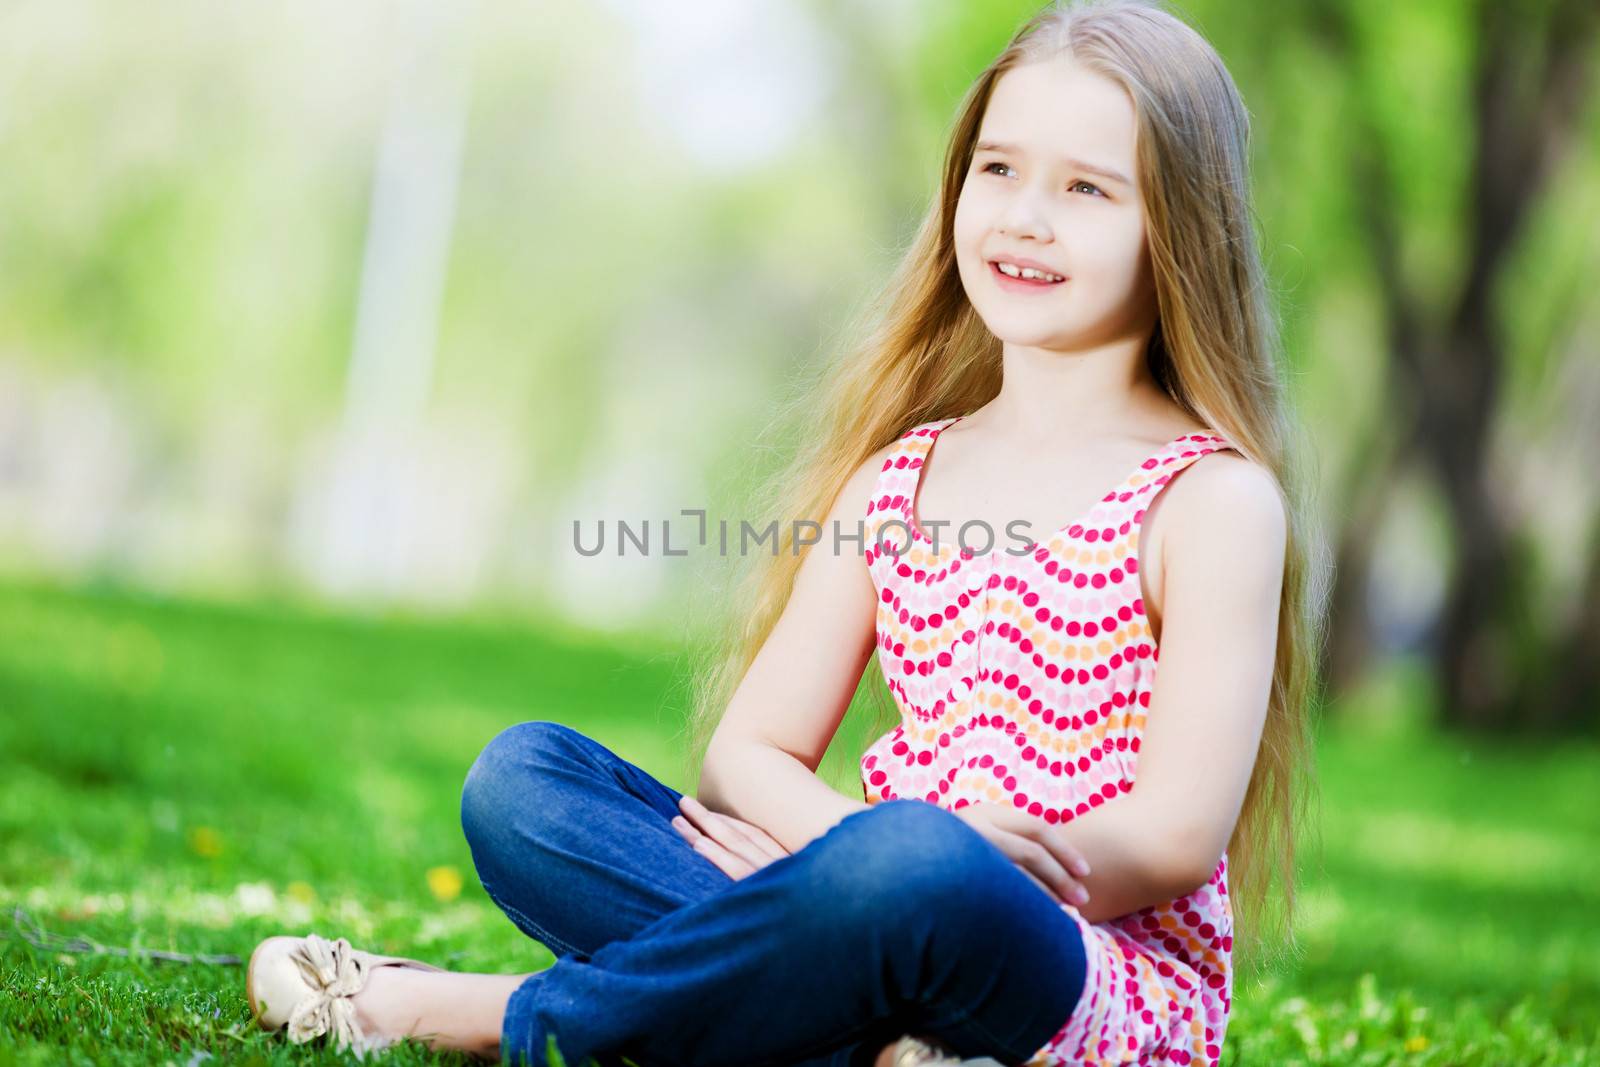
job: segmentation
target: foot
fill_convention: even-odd
[[[399,1037],[389,1027],[388,1009],[394,998],[390,974],[384,973],[395,969],[383,968],[371,971],[363,988],[348,999],[356,1022],[362,1032],[381,1045],[392,1043]]]
[[[409,1037],[420,1036],[412,1032],[419,1021],[417,1012],[408,1007],[416,999],[413,979],[419,972],[407,972],[402,968],[384,967],[371,971],[363,988],[349,998],[359,1027],[377,1045],[383,1046]]]
[[[459,1050],[488,1061],[501,1060],[501,1026],[509,996],[529,975],[487,975],[456,972],[438,973],[387,967],[372,970],[364,987],[351,998],[351,1007],[362,1030],[381,1043],[415,1039],[435,1051]]]
[[[246,969],[246,991],[256,1023],[268,1031],[284,1030],[290,1043],[302,1044],[327,1036],[335,1048],[350,1048],[358,1057],[385,1046],[381,1035],[367,1033],[355,1009],[355,1000],[375,974],[404,969],[416,973],[441,973],[437,967],[418,961],[355,950],[344,937],[329,940],[312,933],[302,937],[282,935],[267,938],[257,946]]]
[[[336,1048],[350,1047],[359,1057],[405,1038],[422,1038],[435,1050],[460,1050],[492,1060],[499,1059],[500,1029],[510,995],[531,975],[502,975],[450,972],[424,962],[356,950],[343,937],[330,941],[313,934],[302,937],[279,936],[266,939],[257,947],[246,970],[246,993],[259,1026],[269,1031],[286,1030],[291,1043],[302,1044],[328,1034]]]
[[[945,1045],[933,1038],[913,1035],[904,1035],[883,1049],[874,1063],[874,1067],[942,1067],[963,1062]]]

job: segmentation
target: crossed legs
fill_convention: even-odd
[[[699,853],[670,825],[681,795],[583,734],[558,722],[528,722],[502,730],[473,763],[462,792],[462,822],[485,891],[521,930],[556,952],[558,962],[541,973],[467,976],[382,968],[355,1006],[386,1032],[431,1033],[433,1046],[540,1065],[552,1041],[568,1064],[702,1065],[706,1067],[870,1067],[900,1033],[930,1034],[961,1054],[1021,1064],[1065,1023],[1083,987],[1084,949],[1076,927],[1053,900],[962,819],[922,800],[895,800],[852,814],[803,849],[736,881]]]

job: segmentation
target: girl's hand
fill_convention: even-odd
[[[735,880],[741,879],[772,862],[791,853],[759,827],[730,815],[711,811],[686,793],[680,800],[680,807],[685,814],[674,817],[671,823],[698,851]]]
[[[956,809],[952,812],[966,821],[993,843],[1043,889],[1059,901],[1080,907],[1089,901],[1088,892],[1078,879],[1089,876],[1089,864],[1078,851],[1054,832],[1056,828],[1035,817],[1008,806],[986,802],[978,802]]]

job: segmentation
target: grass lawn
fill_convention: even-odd
[[[158,962],[32,946],[12,918],[20,906],[47,931],[112,945],[244,957],[267,934],[316,930],[373,950],[423,958],[458,970],[533,971],[554,961],[490,904],[475,878],[458,822],[459,785],[474,755],[503,726],[533,718],[573,724],[681,790],[692,783],[679,755],[684,663],[673,645],[598,641],[580,633],[480,622],[375,621],[323,615],[288,606],[245,609],[13,583],[0,586],[0,1063],[156,1064],[334,1062],[333,1052],[291,1048],[252,1030],[239,966]],[[1304,959],[1288,972],[1240,975],[1224,1064],[1600,1064],[1600,746],[1462,743],[1403,726],[1378,731],[1358,723],[1406,720],[1371,710],[1405,705],[1404,687],[1372,696],[1325,736],[1320,751],[1325,831],[1304,889]],[[858,795],[853,759],[868,739],[866,716],[853,713],[821,770],[838,789]],[[387,1062],[468,1063],[404,1045]]]

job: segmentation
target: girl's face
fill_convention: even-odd
[[[1145,233],[1145,216],[1134,173],[1136,130],[1133,102],[1117,84],[1064,58],[1014,67],[998,79],[980,127],[977,147],[958,199],[953,234],[958,271],[970,302],[993,334],[1006,344],[1062,351],[1082,349],[1133,336],[1148,336],[1155,322],[1155,300]],[[1066,280],[1048,284],[1005,277],[996,264],[1026,261]]]

